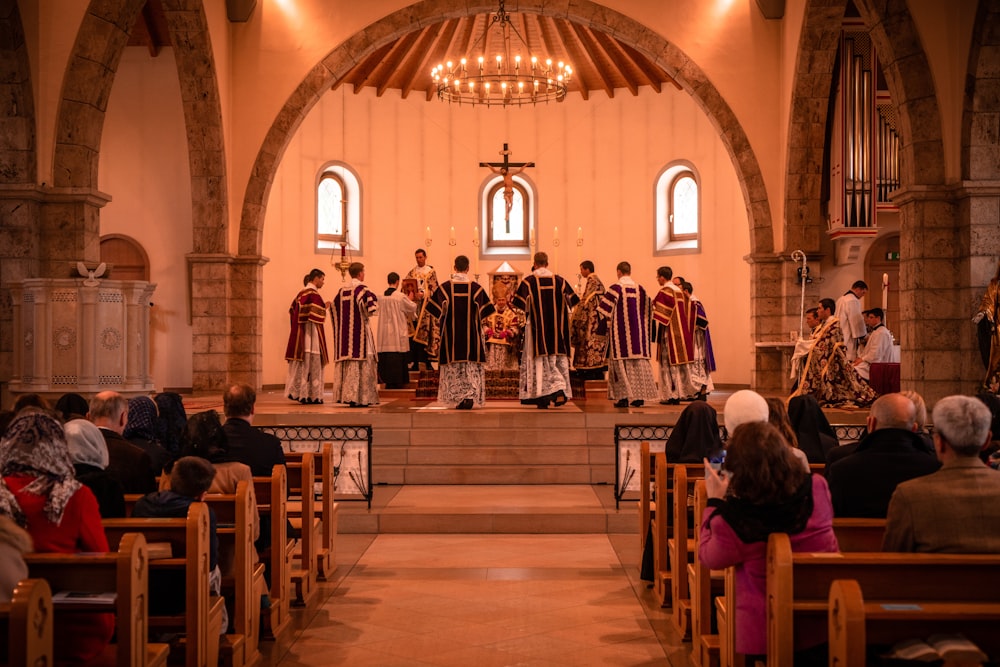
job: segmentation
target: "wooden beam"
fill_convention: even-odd
[[[614,84],[606,75],[601,64],[597,63],[583,43],[583,38],[579,26],[562,21],[556,22],[556,27],[562,37],[568,52],[575,46],[579,44],[580,57],[572,54],[570,58],[582,63],[585,58],[602,82],[602,86],[609,98],[614,98]]]
[[[652,79],[657,81],[670,83],[679,91],[683,90],[682,86],[661,67],[657,65],[631,47],[616,40],[616,44],[628,58],[648,76]],[[658,86],[656,91],[660,92]]]
[[[375,68],[369,78],[376,87],[376,97],[381,97],[393,81],[411,50],[420,33],[412,32],[404,35],[397,40],[379,67]],[[384,75],[381,80],[374,77],[374,72],[379,72]]]
[[[626,60],[622,58],[617,50],[610,44],[605,42],[610,40],[607,35],[595,33],[587,27],[581,26],[574,26],[582,41],[584,37],[590,45],[587,49],[603,54],[605,58],[612,62],[619,71],[626,86],[634,96],[638,96],[639,83],[633,80],[631,71]]]
[[[561,28],[562,21],[557,22],[552,19],[538,15],[539,33],[542,40],[542,46],[549,57],[558,61],[557,54],[562,53],[563,49],[558,47],[565,47],[566,56],[574,70],[574,77],[578,82],[578,88],[584,101],[589,99],[589,84],[585,79],[583,62],[590,60],[586,55],[579,52],[575,54],[570,51],[570,40]]]

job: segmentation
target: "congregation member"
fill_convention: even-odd
[[[705,461],[705,480],[708,502],[700,523],[699,538],[699,557],[703,565],[714,570],[735,566],[735,595],[738,603],[734,611],[735,651],[746,654],[747,664],[763,658],[767,651],[766,620],[766,557],[768,537],[773,533],[788,533],[793,552],[838,552],[838,544],[833,528],[833,514],[828,487],[822,476],[809,474],[796,459],[779,431],[767,422],[743,423],[730,433],[723,473],[717,472]],[[812,621],[795,622],[796,665],[826,664],[823,643],[826,637],[826,620],[825,616]]]
[[[330,305],[334,342],[333,356],[334,364],[333,401],[340,403],[345,403],[354,408],[378,404],[377,367],[375,346],[369,319],[376,314],[378,301],[376,295],[364,284],[365,268],[362,263],[354,262],[347,268],[352,281],[340,288]]]
[[[303,280],[304,287],[296,296],[289,309],[290,323],[290,332],[285,355],[288,364],[287,379],[284,393],[289,399],[305,404],[319,404],[323,402],[324,382],[324,368],[329,360],[325,330],[326,306],[319,292],[325,282],[325,273],[318,269],[313,269]]]
[[[30,411],[15,418],[0,442],[0,514],[12,519],[29,532],[35,552],[50,553],[106,552],[110,549],[101,521],[99,506],[92,492],[75,477],[62,425],[44,412]],[[111,640],[115,627],[114,613],[61,613],[55,616],[54,636],[59,639],[54,644],[56,663],[83,664],[99,656]]]
[[[882,308],[877,307],[864,311],[865,322],[869,330],[867,341],[853,363],[855,369],[860,376],[866,380],[870,380],[870,370],[871,364],[892,362],[893,358],[893,336],[884,324],[884,312]]]
[[[48,400],[39,394],[35,393],[20,394],[15,401],[12,410],[15,415],[19,414],[24,410],[29,408],[44,411],[51,410],[51,406]]]
[[[822,407],[862,407],[870,405],[877,394],[858,374],[847,357],[843,334],[837,317],[833,315],[835,304],[832,299],[824,298],[818,303],[818,313],[822,321],[820,329],[815,336],[813,345],[805,359],[797,388],[792,396],[812,394]]]
[[[19,582],[29,577],[29,571],[23,557],[25,553],[32,551],[31,535],[7,516],[0,514],[0,604],[5,604],[11,601],[13,593]]]
[[[114,390],[97,393],[90,401],[88,418],[99,428],[107,446],[109,457],[108,472],[118,479],[126,494],[143,494],[155,490],[157,486],[151,458],[145,451],[129,442],[123,435],[127,420],[127,400]]]
[[[89,405],[86,399],[79,394],[70,392],[62,395],[57,401],[54,408],[64,423],[74,419],[85,419],[89,409]]]
[[[485,402],[485,367],[486,355],[482,334],[484,318],[493,314],[494,307],[485,291],[477,282],[470,280],[468,273],[470,264],[468,257],[459,254],[454,261],[454,272],[449,280],[441,284],[428,299],[425,308],[440,325],[439,374],[438,402],[465,410],[483,406]]]
[[[118,479],[107,471],[109,460],[107,445],[99,429],[87,419],[74,419],[64,424],[64,432],[71,461],[76,479],[89,488],[97,500],[101,518],[121,518],[126,516],[126,507],[123,487]]]
[[[514,307],[523,311],[527,319],[522,356],[519,395],[522,404],[534,404],[540,409],[564,405],[572,396],[569,372],[569,310],[578,304],[579,299],[567,281],[548,269],[548,255],[542,251],[533,255],[533,272],[522,280],[512,300]]]
[[[573,349],[573,367],[575,375],[582,380],[598,380],[603,379],[607,364],[608,335],[606,321],[598,316],[598,306],[601,298],[605,291],[605,286],[595,272],[595,264],[590,260],[583,260],[579,266],[580,275],[583,281],[580,303],[574,308],[571,319],[571,342]]]
[[[809,463],[821,464],[828,461],[828,453],[839,447],[839,441],[833,429],[815,397],[807,394],[793,397],[788,401],[787,408],[788,417],[796,438],[797,446],[804,454]]]
[[[643,287],[632,280],[630,263],[623,261],[616,266],[618,282],[610,286],[600,298],[598,304],[598,314],[606,320],[610,339],[607,382],[609,399],[615,402],[615,407],[624,408],[630,405],[640,408],[646,400],[655,400],[658,396],[656,383],[650,361],[651,302]]]
[[[255,413],[256,391],[248,384],[233,384],[223,394],[224,415],[226,420],[222,427],[227,441],[228,454],[230,459],[247,465],[253,476],[270,476],[274,465],[286,465],[285,457],[281,442],[277,437],[253,427]]]
[[[693,312],[689,298],[680,287],[671,282],[673,274],[670,266],[660,266],[657,271],[657,279],[660,289],[653,301],[653,318],[656,323],[656,333],[654,337],[657,343],[660,374],[659,392],[661,404],[676,405],[683,399],[697,393],[692,381],[691,366],[693,359]]]
[[[170,453],[172,460],[179,456],[181,435],[186,425],[187,417],[182,398],[177,392],[162,392],[153,397],[158,409],[157,430],[160,443]]]
[[[183,456],[174,463],[171,470],[169,488],[165,490],[148,494],[136,502],[132,515],[141,518],[186,518],[191,504],[203,501],[212,487],[217,472],[213,464],[197,456]],[[183,596],[177,593],[185,588],[184,571],[161,571],[149,579],[151,614],[184,614]],[[209,506],[209,590],[212,595],[221,595],[222,576],[218,561],[219,547],[217,531],[217,520],[214,510]],[[220,634],[226,634],[228,627],[228,612],[223,604],[222,618]]]
[[[867,335],[867,331],[861,301],[868,292],[868,286],[864,281],[858,280],[853,283],[851,288],[835,302],[834,316],[839,322],[845,344],[847,360],[851,362],[855,360],[860,345]]]
[[[157,426],[157,408],[152,399],[147,396],[137,396],[128,400],[128,415],[127,422],[122,434],[130,443],[143,450],[150,456],[154,476],[158,477],[169,464],[172,458],[168,451],[158,443]]]
[[[784,401],[778,398],[771,397],[766,399],[768,410],[768,422],[777,429],[791,449],[793,453],[806,470],[810,470],[808,458],[799,446],[798,439],[788,414]]]
[[[998,263],[997,272],[990,281],[981,299],[978,311],[971,320],[977,325],[977,333],[978,345],[983,364],[986,370],[985,378],[982,384],[982,389],[987,392],[995,394],[1000,393],[1000,326],[1000,263]],[[994,436],[1000,439],[1000,433]]]
[[[486,371],[516,371],[519,367],[522,344],[522,334],[525,324],[524,313],[510,305],[507,284],[496,282],[494,286],[493,300],[495,312],[485,318],[483,322],[486,354]]]
[[[770,411],[765,398],[753,390],[738,390],[729,397],[724,405],[723,416],[726,432],[731,436],[737,427],[746,423],[768,422]]]
[[[935,453],[942,467],[934,473],[904,482],[897,486],[890,501],[883,544],[883,551],[906,552],[963,553],[1000,553],[1000,473],[984,465],[978,455],[991,438],[990,426],[992,419],[989,409],[978,399],[964,396],[949,396],[937,402],[933,409],[934,439]]]
[[[916,408],[911,400],[899,393],[883,395],[874,402],[866,421],[868,434],[858,445],[854,452],[828,465],[826,472],[836,517],[884,518],[894,491],[901,482],[935,472],[940,466],[938,460],[925,449],[922,438],[916,431]]]
[[[438,341],[438,326],[425,311],[426,300],[440,285],[434,268],[427,263],[427,252],[423,249],[417,249],[414,253],[416,264],[406,275],[405,279],[416,281],[416,289],[417,319],[411,339],[411,371],[418,371],[420,363],[424,363],[427,370],[432,370],[431,359],[437,357]]]
[[[667,463],[699,463],[706,459],[720,458],[723,449],[716,410],[706,402],[693,402],[684,408],[671,432],[665,445]]]
[[[409,383],[408,362],[410,351],[410,330],[417,312],[416,293],[405,293],[399,289],[400,278],[397,272],[390,272],[387,277],[388,287],[379,303],[379,311],[377,331],[378,367],[378,374],[386,389],[402,389]]]
[[[691,372],[692,386],[698,389],[692,399],[703,401],[707,400],[707,395],[714,391],[714,384],[710,374],[716,370],[716,366],[709,328],[709,323],[703,303],[693,294],[693,285],[685,280],[682,284],[682,289],[689,298],[694,315],[693,342]]]

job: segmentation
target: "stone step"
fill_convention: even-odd
[[[605,486],[578,485],[553,487],[485,485],[475,486],[376,486],[371,510],[359,502],[339,502],[338,533],[501,533],[512,534],[535,533],[585,534],[631,533],[637,531],[637,509],[634,502],[623,502],[619,509],[615,508],[612,488]]]

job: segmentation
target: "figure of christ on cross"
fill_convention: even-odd
[[[506,209],[505,213],[506,231],[510,232],[510,213],[512,209],[514,190],[513,177],[523,171],[527,168],[535,166],[533,162],[523,163],[513,163],[509,162],[510,152],[508,148],[508,143],[503,143],[503,151],[500,153],[503,157],[503,162],[483,162],[479,163],[479,167],[487,167],[494,173],[502,176],[503,180],[503,194]]]

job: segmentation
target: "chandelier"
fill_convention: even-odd
[[[479,54],[475,61],[468,57],[461,57],[457,63],[450,60],[433,68],[431,73],[439,98],[444,101],[489,106],[516,106],[563,100],[567,92],[567,85],[574,70],[562,61],[555,63],[550,59],[531,55],[527,43],[512,22],[504,7],[504,0],[499,0],[498,12],[487,19],[484,31],[469,49],[472,55]],[[520,43],[512,49],[512,33]],[[484,54],[489,47],[495,51],[488,57]],[[528,55],[527,61],[522,60],[521,50]]]

